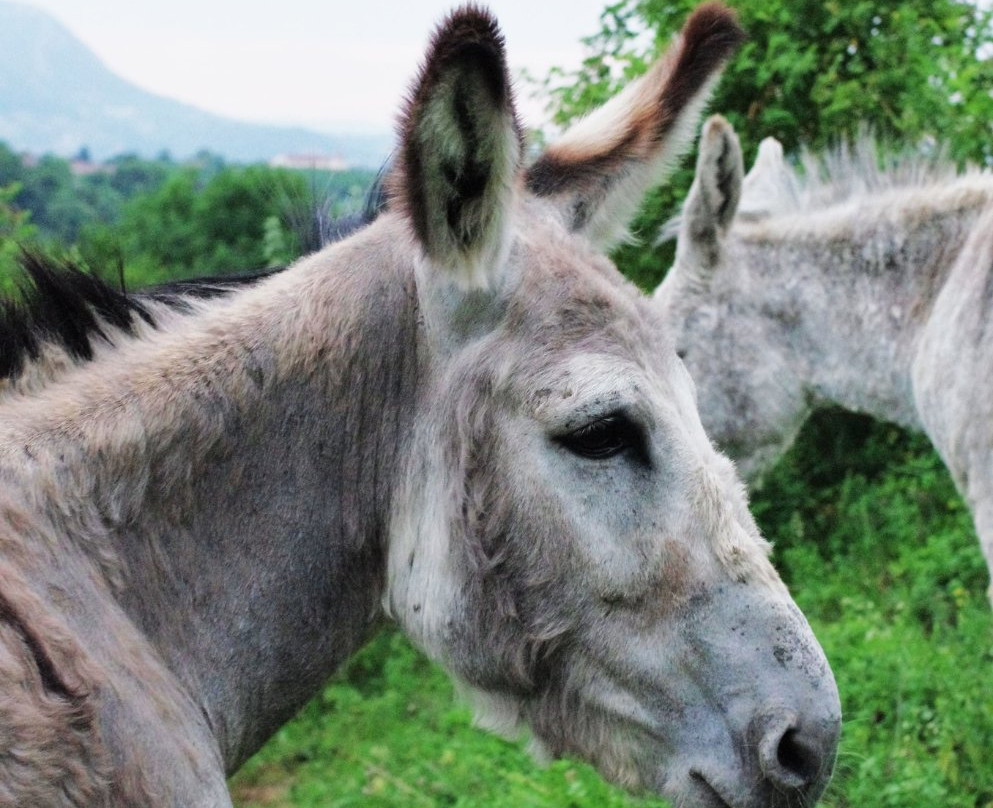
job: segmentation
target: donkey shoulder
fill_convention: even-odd
[[[56,618],[6,558],[0,567],[0,807],[30,806],[111,806],[110,769],[107,753],[100,739],[94,696],[96,689],[84,652],[69,632]]]
[[[138,627],[124,615],[98,565],[69,543],[62,542],[45,517],[31,514],[17,494],[25,469],[4,461],[0,451],[0,808],[129,808],[155,804],[173,808],[193,804],[204,795],[214,800],[196,804],[230,806],[224,780],[218,772],[219,753],[207,727],[210,719],[193,703],[178,679],[146,642]],[[147,771],[170,770],[171,790],[167,795],[150,789]]]

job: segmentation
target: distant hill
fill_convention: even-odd
[[[229,119],[145,91],[112,73],[90,50],[57,21],[40,10],[17,3],[0,1],[0,138],[14,149],[70,155],[85,146],[96,160],[131,151],[150,158],[166,150],[175,158],[186,158],[206,149],[233,161],[261,161],[283,153],[337,153],[350,165],[376,167],[384,160],[392,142],[390,136],[326,135],[303,129],[252,124]]]

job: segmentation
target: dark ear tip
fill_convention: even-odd
[[[460,37],[471,31],[477,31],[479,36],[483,37],[499,39],[502,45],[503,39],[496,19],[488,9],[474,3],[468,3],[451,11],[437,27],[437,37],[447,36],[447,32],[456,31]]]
[[[720,2],[707,2],[697,7],[689,17],[683,29],[683,37],[688,49],[706,49],[708,58],[727,59],[747,40],[747,35],[738,20],[737,12]]]
[[[486,9],[474,4],[468,4],[453,11],[440,23],[433,36],[429,50],[429,60],[438,60],[441,64],[472,54],[473,58],[491,59],[497,63],[502,71],[505,59],[505,39],[494,16]]]
[[[437,27],[430,41],[422,68],[411,88],[405,113],[401,118],[401,139],[415,110],[430,93],[440,78],[451,68],[460,63],[473,66],[484,78],[496,103],[501,106],[510,106],[511,84],[506,63],[504,39],[496,20],[488,10],[474,4],[467,4],[450,13]]]
[[[705,146],[709,148],[718,147],[722,152],[730,149],[739,148],[737,134],[730,122],[722,115],[716,114],[709,117],[703,127],[701,135],[701,148]]]

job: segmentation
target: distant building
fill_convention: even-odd
[[[76,177],[100,174],[115,174],[116,166],[110,163],[97,162],[90,159],[78,156],[71,158],[66,158],[49,153],[44,155],[45,159],[53,158],[68,164],[71,173]],[[22,167],[31,169],[36,168],[40,163],[43,157],[29,152],[21,152],[19,156]]]
[[[341,171],[348,169],[348,163],[339,155],[332,155],[313,153],[309,154],[280,154],[268,161],[271,167],[305,170]]]
[[[113,174],[116,170],[116,166],[77,158],[69,161],[70,171],[75,176],[88,176],[98,174]]]

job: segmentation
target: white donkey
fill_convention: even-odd
[[[834,404],[928,433],[972,510],[986,560],[993,571],[993,213],[993,174],[974,170],[957,176],[953,168],[911,157],[880,170],[871,142],[829,156],[825,178],[812,157],[801,177],[786,162],[779,142],[763,140],[754,168],[744,178],[740,146],[731,125],[715,115],[704,127],[695,180],[679,221],[676,263],[654,295],[659,310],[676,333],[677,347],[695,381],[702,420],[709,435],[736,460],[746,479],[756,481],[790,446],[806,418],[818,407]]]
[[[438,29],[407,105],[390,209],[361,232],[273,276],[189,306],[188,311],[48,375],[29,388],[8,390],[0,406],[0,804],[7,808],[231,806],[225,780],[369,635],[385,610],[474,696],[483,718],[506,729],[527,724],[546,751],[589,759],[611,780],[665,794],[683,808],[762,808],[813,804],[830,776],[841,722],[838,693],[822,651],[769,561],[731,466],[707,441],[670,335],[651,306],[597,250],[620,229],[634,201],[689,140],[708,88],[742,36],[732,13],[718,4],[696,11],[666,57],[639,82],[571,131],[525,172],[501,37],[492,18],[473,6],[456,12]]]

